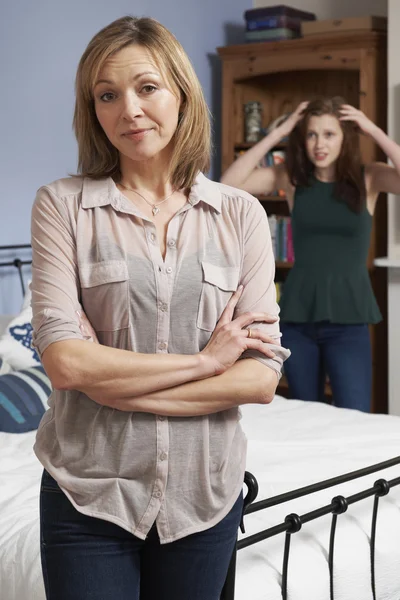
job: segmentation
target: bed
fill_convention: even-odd
[[[240,541],[261,531],[283,523],[286,516],[292,514],[303,515],[331,503],[332,498],[341,495],[347,498],[371,487],[380,479],[391,481],[397,479],[397,486],[391,488],[389,494],[379,499],[379,510],[377,515],[375,549],[375,597],[372,593],[370,543],[374,497],[369,497],[349,506],[347,512],[337,516],[333,568],[333,586],[330,588],[329,555],[330,533],[332,515],[327,515],[305,524],[299,532],[292,535],[287,581],[287,596],[282,594],[282,572],[285,536],[280,534],[237,551],[236,598],[240,600],[281,600],[282,596],[292,600],[400,600],[400,488],[399,483],[400,463],[363,477],[247,515],[244,520],[246,533],[238,535]],[[258,499],[271,498],[292,490],[396,458],[392,462],[400,462],[400,417],[384,415],[370,415],[346,409],[340,409],[319,403],[303,402],[276,397],[270,406],[249,405],[243,411],[243,425],[249,439],[247,468],[256,476],[259,486]]]
[[[320,404],[289,400],[277,396],[269,406],[250,405],[242,408],[242,424],[249,440],[247,468],[258,480],[259,490],[257,499],[271,498],[286,492],[397,457],[400,463],[400,417],[384,415],[370,415]],[[330,584],[329,551],[331,516],[326,515],[304,525],[300,531],[292,535],[288,567],[286,599],[294,600],[400,600],[400,486],[393,486],[387,495],[379,499],[375,548],[375,597],[371,589],[370,545],[373,496],[359,501],[337,517],[334,555],[333,588]],[[42,469],[32,450],[36,431],[0,433],[0,600],[45,600],[40,566],[38,504],[40,480]],[[282,600],[282,570],[285,536],[281,534],[239,550],[223,595],[223,600]],[[326,505],[337,495],[348,496],[371,487],[378,478],[392,481],[400,476],[400,464],[394,465],[376,473],[246,515],[244,521],[246,532],[239,534],[239,545],[258,532],[282,524],[287,514],[302,515]],[[29,359],[28,375],[38,367],[31,349],[25,345],[16,352],[15,339],[7,355],[14,366],[13,376],[20,376],[20,369]],[[29,331],[25,323],[29,312],[27,295],[18,316],[13,319],[18,334],[22,328],[26,333],[17,342],[24,340]],[[44,402],[45,386],[42,380],[34,384],[40,401]],[[4,336],[0,336],[0,350],[4,345]],[[0,375],[0,382],[10,374]],[[233,594],[234,576],[237,583]],[[10,320],[0,318],[0,324]]]
[[[243,408],[243,426],[249,439],[248,469],[257,476],[260,487],[259,498],[267,498],[298,487],[393,457],[400,447],[400,418],[381,415],[366,415],[353,411],[276,397],[269,407],[253,405]],[[38,502],[41,467],[32,452],[35,431],[19,434],[0,433],[0,599],[5,600],[45,600],[40,567]],[[357,503],[338,519],[335,556],[335,599],[340,600],[371,600],[369,548],[372,499]],[[330,600],[328,555],[330,518],[324,517],[304,527],[292,540],[288,584],[288,599],[293,600]],[[237,560],[235,599],[240,600],[281,600],[281,575],[284,537],[278,536],[238,551]],[[389,495],[381,499],[376,540],[376,600],[400,600],[400,488],[394,488]],[[245,517],[246,536],[281,522],[288,513],[304,513],[328,502],[339,491],[330,489]],[[377,474],[341,486],[340,493],[350,494],[377,480]],[[400,467],[392,467],[379,473],[379,477],[392,478],[400,474]]]

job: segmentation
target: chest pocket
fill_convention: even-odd
[[[115,331],[129,327],[130,320],[129,315],[129,275],[126,261],[111,260],[110,261],[95,263],[81,267],[80,272],[82,303],[87,317],[96,331]]]
[[[238,286],[239,276],[239,268],[233,267],[220,267],[204,261],[202,263],[203,278],[197,322],[198,328],[208,331],[213,331],[233,292],[235,292]]]

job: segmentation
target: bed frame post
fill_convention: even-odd
[[[237,549],[237,543],[235,546],[230,562],[224,586],[219,600],[234,600],[235,590],[236,559]],[[255,500],[258,494],[258,482],[252,473],[246,471],[244,477],[244,482],[248,489],[248,491],[244,499],[242,515],[240,526],[242,533],[245,533],[243,518],[249,505]]]

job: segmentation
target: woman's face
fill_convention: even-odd
[[[116,53],[105,63],[98,76],[94,89],[95,110],[98,120],[109,140],[120,154],[133,161],[147,161],[163,155],[167,160],[172,150],[169,145],[177,128],[180,100],[171,90],[155,61],[146,48],[138,45],[130,45]]]
[[[305,144],[308,157],[313,164],[319,169],[325,169],[333,165],[337,160],[341,151],[343,139],[343,131],[337,118],[332,115],[326,114],[319,116],[311,116],[308,122]]]

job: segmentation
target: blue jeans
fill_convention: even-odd
[[[156,527],[152,528],[146,540],[141,540],[125,530],[107,521],[83,515],[76,510],[51,476],[44,470],[40,498],[41,536],[41,559],[47,600],[139,600],[181,600],[218,600],[222,589],[236,540],[243,507],[242,493],[232,509],[222,521],[208,530],[190,535],[172,543],[160,545]]]
[[[282,345],[291,350],[292,355],[284,364],[284,371],[289,384],[290,397],[301,400],[324,401],[324,381],[328,374],[333,394],[333,405],[340,407],[356,409],[369,413],[371,407],[372,365],[371,348],[368,325],[343,325],[326,322],[308,323],[287,323],[281,322]]]

